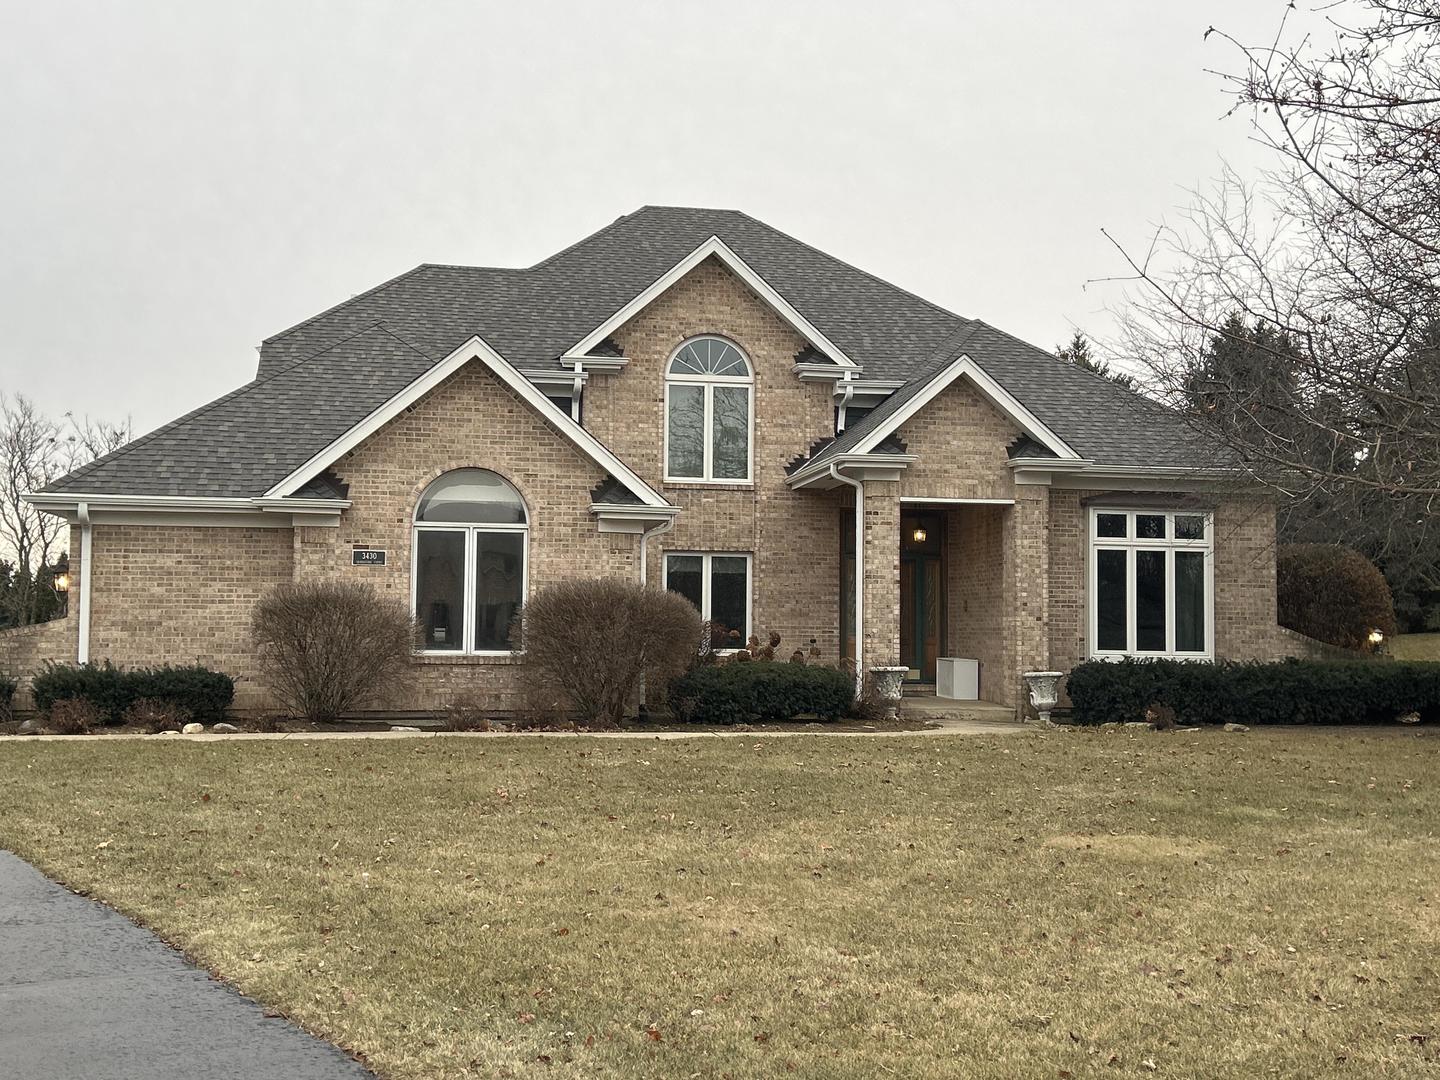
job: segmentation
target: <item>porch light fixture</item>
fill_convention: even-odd
[[[917,527],[912,532],[912,541],[918,544],[923,543],[927,540],[927,531],[921,527]]]
[[[68,569],[68,559],[63,558],[57,562],[52,581],[53,587],[57,593],[64,594],[68,593],[70,586],[70,577]]]
[[[1368,636],[1368,641],[1372,648],[1377,648],[1384,642],[1384,633],[1378,629],[1373,629]]]

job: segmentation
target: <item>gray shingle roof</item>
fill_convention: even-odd
[[[710,237],[718,236],[813,324],[863,367],[867,378],[908,380],[895,395],[822,451],[837,452],[880,423],[962,349],[1084,456],[1112,464],[1156,464],[1176,457],[1184,427],[1157,406],[979,322],[964,319],[736,211],[647,206],[527,269],[422,265],[266,340],[255,380],[52,484],[49,491],[147,495],[260,496],[476,333],[516,367],[545,367]]]

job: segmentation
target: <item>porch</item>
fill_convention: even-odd
[[[860,625],[863,667],[896,666],[905,668],[905,708],[911,714],[1012,720],[1023,699],[1021,672],[1048,666],[1048,491],[1017,486],[1017,498],[913,498],[900,496],[897,485],[871,481],[864,488],[861,613],[855,613],[856,528],[853,502],[842,510],[840,524],[842,555],[841,640],[843,655],[855,657],[855,626]]]

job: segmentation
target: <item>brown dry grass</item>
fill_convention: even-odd
[[[242,989],[364,1056],[385,1077],[969,1077],[1269,1077],[1440,1075],[1440,801],[1435,797],[1440,740],[1428,733],[1296,731],[1233,735],[1130,732],[960,738],[608,741],[602,739],[8,744],[0,758],[0,843],[153,926]]]

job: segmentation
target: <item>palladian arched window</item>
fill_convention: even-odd
[[[666,455],[665,480],[670,481],[698,480],[740,484],[751,480],[754,372],[745,354],[734,343],[716,336],[702,336],[687,341],[672,355],[666,370]]]
[[[528,526],[527,510],[517,490],[496,473],[478,468],[466,468],[445,473],[430,484],[420,498],[415,515],[413,559],[413,603],[424,651],[439,653],[507,653],[514,650],[510,630],[525,597]]]

